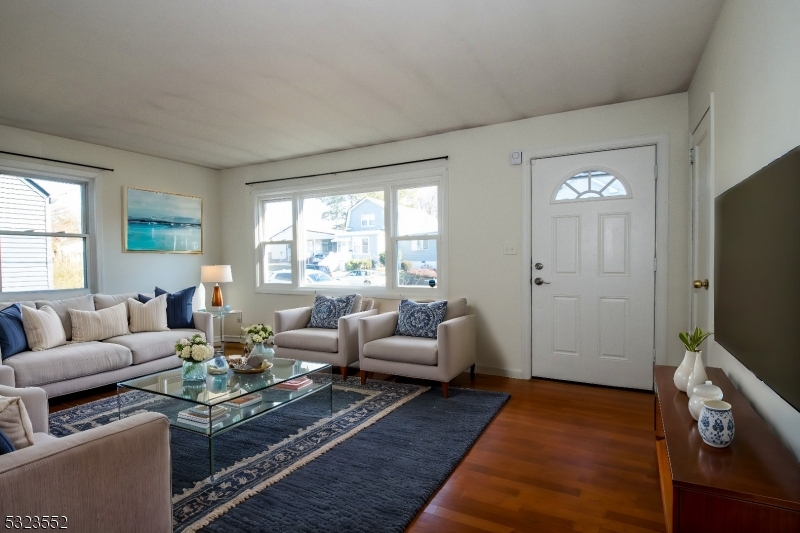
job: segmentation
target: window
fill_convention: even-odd
[[[89,196],[91,184],[87,181],[40,177],[21,173],[0,171],[0,292],[38,292],[71,289],[84,289],[89,287],[89,259],[91,246]]]
[[[310,179],[293,186],[265,184],[253,195],[256,208],[257,267],[258,271],[257,292],[314,291],[324,286],[327,293],[347,293],[357,286],[372,294],[399,294],[399,288],[423,291],[429,296],[440,296],[447,288],[441,286],[446,256],[442,231],[445,226],[443,217],[444,195],[446,188],[446,168],[431,168],[400,173],[352,177],[342,186],[341,175],[334,181],[324,178]],[[436,280],[436,289],[429,288],[431,279]]]
[[[629,188],[623,183],[621,178],[603,170],[588,170],[576,174],[565,180],[558,189],[554,198],[555,202],[583,200],[610,198],[608,199],[630,198]]]

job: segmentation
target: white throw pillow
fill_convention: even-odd
[[[167,319],[167,294],[163,294],[154,298],[145,303],[142,303],[135,299],[129,297],[128,302],[130,313],[130,331],[133,333],[151,331],[161,331],[168,330]]]
[[[26,409],[20,397],[6,397],[0,396],[0,429],[8,438],[17,450],[30,446],[34,444],[32,425]]]
[[[21,306],[23,323],[28,345],[32,351],[40,351],[66,344],[66,335],[61,320],[55,310],[48,306],[44,306],[40,309],[33,309],[26,306]]]
[[[125,302],[97,311],[85,311],[74,309],[68,310],[71,319],[72,329],[72,342],[85,342],[102,340],[122,335],[130,334],[127,322],[127,306]]]

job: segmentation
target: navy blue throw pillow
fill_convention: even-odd
[[[2,455],[15,451],[15,447],[8,437],[0,430],[0,455]]]
[[[437,328],[442,321],[446,312],[447,302],[443,301],[428,303],[418,303],[408,300],[401,300],[397,325],[395,335],[429,338],[437,338]]]
[[[0,351],[2,360],[21,352],[28,351],[29,349],[23,325],[20,304],[16,303],[0,311]]]
[[[313,328],[338,329],[338,319],[350,313],[356,297],[356,294],[335,298],[329,298],[321,295],[317,295],[313,305],[311,318],[308,327]]]
[[[192,306],[192,301],[196,288],[193,286],[174,293],[170,293],[158,287],[155,288],[155,297],[167,294],[167,324],[170,329],[177,329],[194,328]]]
[[[138,301],[142,303],[146,303],[152,299],[152,297],[147,296],[140,293],[139,293],[137,297]]]

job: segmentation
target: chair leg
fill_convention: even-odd
[[[443,398],[447,399],[449,396],[449,382],[442,382],[442,390]]]
[[[476,374],[476,366],[474,363],[470,368],[470,379],[474,381]]]
[[[364,370],[360,370],[361,385],[365,385],[367,380],[367,372]]]
[[[341,374],[343,382],[344,381],[346,381],[348,377],[348,367],[346,366],[341,366],[340,369]]]

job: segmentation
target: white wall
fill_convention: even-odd
[[[685,289],[688,277],[688,187],[689,181],[687,111],[686,93],[535,118],[375,146],[222,171],[224,241],[222,258],[233,267],[234,284],[224,289],[233,307],[244,309],[244,322],[273,322],[273,311],[312,303],[313,297],[258,294],[254,293],[253,230],[248,186],[244,182],[311,174],[449,155],[449,233],[450,297],[466,297],[478,320],[478,366],[483,371],[520,377],[522,358],[522,324],[518,317],[521,306],[521,287],[527,287],[527,272],[522,272],[520,256],[503,255],[503,242],[512,242],[521,250],[522,229],[522,191],[523,167],[507,163],[511,150],[533,150],[663,133],[669,134],[669,289],[667,335],[669,363],[678,364],[683,353],[677,334],[688,326],[688,294]],[[396,309],[398,301],[379,300],[380,312]]]
[[[199,283],[200,265],[219,263],[220,255],[219,171],[101,146],[4,126],[0,126],[0,150],[81,163],[114,169],[114,172],[102,172],[98,179],[100,192],[97,203],[101,223],[100,292],[112,293],[133,291],[152,292],[156,284],[171,292]],[[203,225],[204,250],[202,255],[127,253],[122,252],[122,207],[123,189],[127,186],[201,196],[204,202]],[[59,164],[21,158],[0,154],[3,159],[54,166]]]
[[[800,34],[800,3],[796,0],[728,0],[723,7],[689,90],[690,124],[693,128],[699,122],[709,105],[709,93],[714,92],[715,178],[716,195],[720,194],[796,146],[800,145]],[[711,356],[712,365],[721,367],[800,461],[800,413],[785,402],[719,345],[715,343]]]

